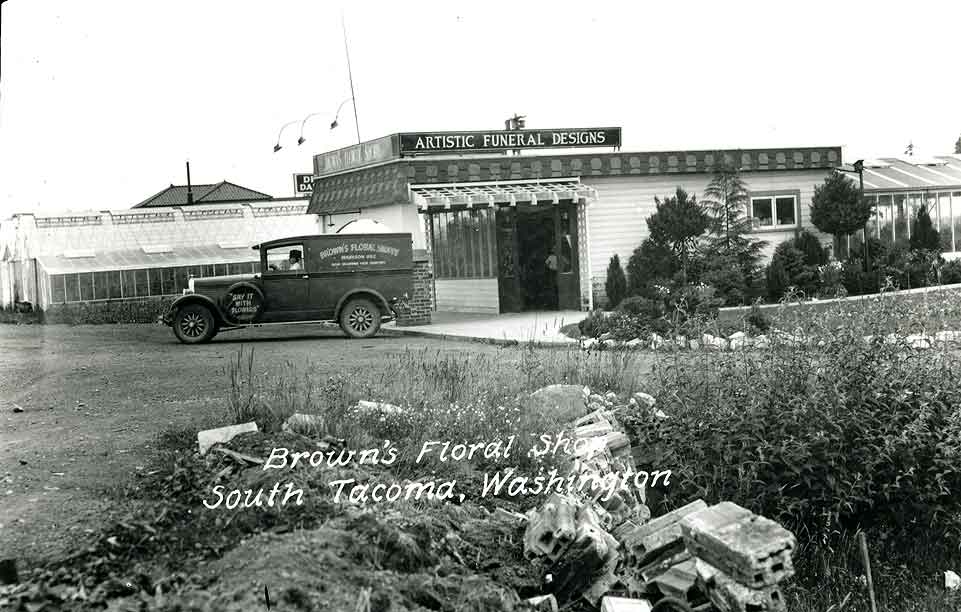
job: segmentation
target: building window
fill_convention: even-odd
[[[797,195],[760,195],[751,197],[749,216],[755,220],[755,226],[759,229],[775,229],[796,227],[797,223]]]
[[[66,282],[65,280],[67,275],[52,275],[50,279],[52,290],[51,302],[56,303],[63,303],[67,301],[65,292]]]
[[[497,274],[494,243],[494,209],[489,208],[432,213],[430,226],[432,247],[435,265],[435,276],[439,279],[496,278]]]

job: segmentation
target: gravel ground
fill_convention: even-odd
[[[0,330],[0,549],[3,557],[15,557],[23,567],[64,554],[70,545],[82,543],[121,484],[142,470],[156,435],[170,426],[217,424],[224,407],[227,390],[226,365],[243,346],[253,347],[258,371],[277,371],[287,363],[309,361],[319,376],[381,363],[393,353],[426,348],[455,352],[498,352],[499,347],[410,337],[379,337],[368,340],[347,340],[339,331],[310,326],[290,326],[237,331],[221,334],[209,345],[185,346],[177,342],[169,328],[152,325],[63,326],[1,325]]]

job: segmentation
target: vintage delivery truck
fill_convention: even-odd
[[[391,320],[406,307],[413,285],[412,237],[410,233],[383,233],[379,234],[340,234],[301,236],[274,240],[253,246],[260,254],[260,272],[254,274],[191,278],[187,287],[162,318],[181,342],[189,344],[208,342],[220,331],[279,324],[337,322],[345,333],[351,338],[366,338],[376,335],[383,321]]]

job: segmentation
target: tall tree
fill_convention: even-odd
[[[815,186],[810,215],[812,224],[823,232],[835,235],[837,244],[840,236],[847,236],[865,227],[872,210],[872,201],[862,197],[856,184],[838,171],[834,171],[825,180],[823,184]]]
[[[713,178],[705,190],[702,199],[712,215],[710,228],[716,239],[716,243],[722,252],[730,252],[735,245],[736,239],[752,230],[752,222],[746,215],[747,205],[749,197],[747,188],[736,166],[731,161],[722,158],[722,163],[715,171]]]
[[[961,137],[959,137],[955,144],[954,151],[955,154],[961,154]]]
[[[655,196],[656,212],[646,220],[651,239],[658,244],[668,245],[681,263],[682,283],[687,283],[692,256],[696,251],[698,240],[710,226],[710,218],[694,196],[689,196],[685,190],[678,186],[674,196],[660,200]]]
[[[716,157],[722,162],[716,167],[712,180],[703,193],[702,202],[710,213],[710,232],[705,251],[705,272],[704,281],[715,286],[728,305],[740,303],[757,289],[758,280],[757,275],[762,251],[767,243],[752,237],[753,221],[746,215],[749,198],[747,187],[734,160],[719,152]]]

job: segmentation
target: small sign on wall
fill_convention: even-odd
[[[292,176],[294,177],[295,195],[298,196],[311,196],[313,192],[313,174],[307,173],[296,173]]]

